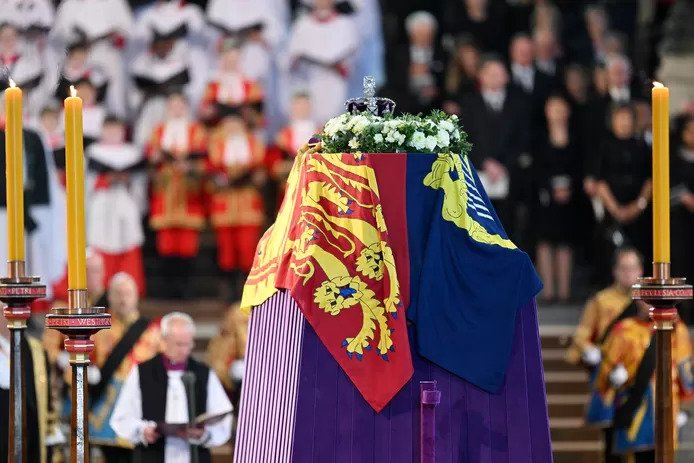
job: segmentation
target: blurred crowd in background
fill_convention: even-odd
[[[458,115],[474,146],[471,157],[512,240],[533,256],[545,285],[542,302],[569,302],[610,279],[609,257],[617,246],[633,245],[650,261],[650,89],[655,78],[664,81],[671,89],[672,234],[674,274],[694,278],[694,79],[694,42],[689,25],[694,18],[694,2],[687,0],[632,1],[508,0],[305,0],[206,0],[189,1],[95,0],[9,0],[0,11],[0,58],[5,74],[25,91],[27,187],[30,269],[50,283],[53,298],[65,298],[65,258],[60,243],[65,160],[61,105],[72,85],[84,102],[85,151],[88,164],[87,240],[92,252],[102,256],[106,281],[121,270],[134,276],[141,294],[162,297],[191,297],[187,283],[201,247],[201,233],[213,239],[228,301],[237,300],[258,240],[276,212],[295,152],[330,118],[342,112],[346,98],[360,95],[363,75],[374,75],[380,94],[395,99],[398,111],[418,113],[440,108]],[[143,249],[152,249],[169,284],[153,291],[143,265]]]

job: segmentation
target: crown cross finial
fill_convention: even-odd
[[[345,106],[348,112],[354,114],[365,112],[367,111],[376,116],[382,116],[393,113],[395,106],[395,102],[387,98],[380,97],[376,97],[376,82],[374,76],[365,76],[363,79],[363,96],[357,98],[353,98],[346,101]]]
[[[363,88],[364,96],[366,100],[367,106],[368,111],[375,115],[377,114],[378,110],[377,104],[375,96],[376,90],[376,85],[375,80],[373,76],[365,76],[363,80]]]

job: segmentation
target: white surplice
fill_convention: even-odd
[[[296,20],[292,28],[287,56],[289,62],[284,64],[291,67],[291,75],[294,87],[306,87],[311,97],[313,112],[313,118],[321,123],[343,112],[347,93],[348,79],[331,66],[339,63],[350,67],[359,47],[359,36],[356,24],[352,18],[344,15],[334,14],[327,18],[320,18],[313,14],[305,14]]]
[[[152,423],[142,419],[142,396],[139,384],[139,368],[134,368],[124,383],[114,409],[110,424],[118,436],[136,445],[143,443],[143,429]],[[185,388],[181,379],[183,371],[168,371],[168,382],[165,420],[169,423],[188,423],[188,412]],[[231,410],[232,406],[217,375],[210,369],[207,391],[207,405],[206,412],[212,415],[225,413]],[[231,415],[228,415],[219,422],[205,427],[204,445],[209,448],[223,445],[231,438]],[[165,463],[190,463],[190,450],[189,443],[182,439],[175,437],[167,437],[165,444]]]

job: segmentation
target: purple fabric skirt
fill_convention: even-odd
[[[521,309],[517,318],[514,344],[504,386],[498,394],[490,394],[440,368],[413,352],[414,376],[380,414],[376,414],[360,395],[304,319],[297,305],[287,293],[281,292],[253,311],[250,321],[245,378],[242,394],[235,457],[237,463],[420,463],[420,417],[421,405],[420,381],[436,381],[440,402],[434,408],[434,446],[423,453],[430,455],[435,452],[435,463],[550,463],[552,458],[545,390],[535,303],[531,302]]]

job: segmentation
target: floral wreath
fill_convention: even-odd
[[[396,116],[389,114],[378,116],[365,112],[354,114],[346,113],[329,120],[320,135],[323,152],[342,153],[368,152],[373,153],[403,152],[414,151],[436,153],[454,152],[465,155],[472,148],[467,139],[467,134],[461,130],[457,115],[449,115],[441,111],[432,111],[428,116],[407,114]]]

